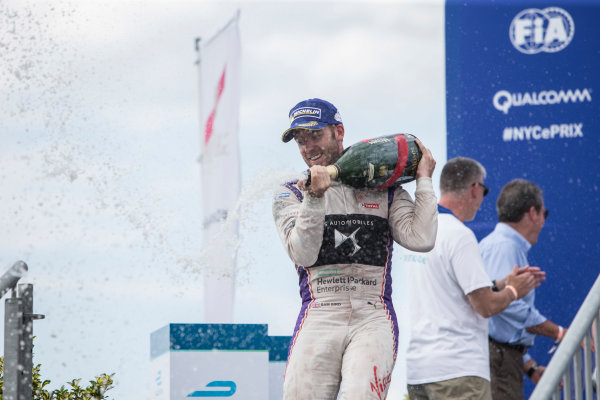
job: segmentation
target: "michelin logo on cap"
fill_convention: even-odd
[[[305,107],[295,110],[290,116],[290,122],[300,117],[313,117],[319,119],[321,118],[321,109],[312,107]]]

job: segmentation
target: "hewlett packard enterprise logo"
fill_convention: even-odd
[[[574,21],[568,12],[561,8],[557,7],[550,7],[543,9],[530,8],[522,11],[515,16],[510,26],[509,33],[510,39],[514,47],[519,51],[526,54],[534,54],[542,52],[551,53],[557,52],[563,50],[570,43],[574,36],[575,28]]]

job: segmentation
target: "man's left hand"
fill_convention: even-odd
[[[422,154],[422,157],[419,163],[416,174],[416,178],[425,177],[432,177],[435,168],[436,162],[430,150],[423,145],[419,139],[415,139],[415,141],[421,150]]]

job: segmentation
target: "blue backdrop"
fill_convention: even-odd
[[[565,326],[569,325],[600,271],[600,200],[600,108],[597,97],[600,93],[600,1],[501,1],[446,0],[446,19],[447,150],[448,157],[465,156],[479,160],[488,170],[486,185],[491,189],[474,221],[469,225],[480,239],[492,231],[497,220],[495,201],[503,185],[515,178],[524,178],[538,183],[544,192],[545,205],[551,212],[537,243],[529,253],[530,264],[542,267],[547,273],[547,280],[536,292],[536,306],[548,319]],[[553,343],[550,339],[538,336],[534,347],[530,352],[538,362],[546,366],[550,357],[547,352]],[[526,378],[525,392],[528,397],[534,386]]]

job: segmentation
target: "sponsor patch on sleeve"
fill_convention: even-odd
[[[290,193],[286,192],[284,192],[277,194],[275,197],[275,199],[286,198],[290,197]]]

